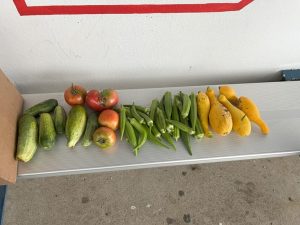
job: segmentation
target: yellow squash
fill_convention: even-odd
[[[233,124],[232,122],[232,118],[230,113],[217,99],[212,88],[208,87],[206,93],[209,98],[211,106],[210,108],[209,117],[209,121],[212,128],[215,132],[222,136],[226,136],[227,135],[231,132]]]
[[[224,95],[220,95],[218,99],[229,111],[231,114],[233,122],[233,130],[237,133],[242,136],[249,136],[251,132],[251,123],[249,119],[244,112],[239,109],[230,103],[227,98]]]
[[[220,95],[224,95],[232,104],[236,106],[238,103],[238,98],[235,91],[232,87],[228,86],[219,86],[219,91]]]
[[[208,96],[203,92],[199,91],[197,97],[197,108],[198,116],[202,126],[204,133],[205,136],[208,137],[212,137],[212,133],[209,129],[209,125],[208,120],[210,108],[210,102]]]
[[[244,112],[248,117],[251,121],[255,122],[260,128],[262,133],[266,135],[267,134],[269,133],[269,128],[265,122],[261,118],[259,110],[255,103],[250,99],[246,97],[242,96],[239,99],[238,104],[238,108]]]

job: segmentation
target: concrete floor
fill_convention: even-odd
[[[16,185],[10,186],[8,192],[4,224],[9,225],[76,225],[80,224],[91,225],[104,225],[108,224],[119,225],[165,225],[169,224],[176,225],[180,224],[213,225],[300,225],[300,159],[297,155],[293,157],[208,164],[115,172],[22,180],[18,181]]]

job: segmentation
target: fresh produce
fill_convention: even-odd
[[[212,137],[212,133],[209,129],[209,125],[208,120],[209,120],[210,102],[208,96],[203,92],[199,91],[197,97],[197,107],[198,117],[202,126],[204,133],[205,136],[210,138]]]
[[[260,115],[259,109],[258,108],[254,102],[250,99],[246,97],[243,96],[239,98],[238,104],[238,108],[244,112],[250,120],[257,124],[260,128],[262,133],[266,135],[269,133],[269,129],[268,125],[264,122]]]
[[[189,117],[191,124],[192,129],[195,130],[197,117],[197,106],[195,94],[192,92],[189,97],[190,97],[191,104],[190,113],[190,117]]]
[[[147,136],[148,140],[154,144],[159,145],[157,146],[163,147],[169,149],[169,147],[161,141],[162,140],[156,137],[151,133],[150,128],[144,125],[144,129],[145,128],[147,132]]]
[[[154,119],[157,107],[158,107],[159,103],[157,99],[153,99],[155,100],[152,100],[150,108],[150,111],[149,116],[152,121],[154,121]]]
[[[195,133],[195,137],[196,139],[200,139],[203,138],[204,134],[201,124],[199,119],[197,117],[196,124]]]
[[[132,150],[134,150],[134,154],[137,155],[141,147],[146,143],[147,139],[147,131],[135,118],[131,118],[130,121],[131,125],[139,132],[138,142],[136,147]]]
[[[93,112],[89,114],[87,120],[85,131],[82,138],[82,143],[81,141],[82,146],[87,147],[91,145],[92,143],[92,139],[94,131],[98,128],[98,118],[97,113]]]
[[[237,133],[242,136],[249,136],[251,132],[251,123],[245,113],[230,103],[224,95],[220,95],[218,99],[229,111],[231,113],[233,124],[233,130]]]
[[[164,110],[166,114],[166,118],[169,119],[171,119],[172,111],[172,96],[171,92],[167,91],[164,95],[163,99],[164,103]]]
[[[99,121],[100,126],[104,126],[110,128],[115,131],[118,129],[119,125],[119,114],[115,111],[111,109],[104,109],[100,114],[98,118],[98,123]]]
[[[137,140],[135,132],[133,127],[130,122],[129,122],[127,118],[126,121],[125,128],[125,132],[127,139],[128,143],[131,145],[133,149],[135,149],[137,145]]]
[[[174,120],[165,120],[168,122],[172,124],[179,129],[191,135],[195,134],[195,130],[194,130],[190,127],[178,121]]]
[[[37,116],[42,113],[47,113],[53,111],[53,110],[58,104],[57,100],[55,99],[48,99],[48,100],[41,102],[31,107],[24,111],[24,114],[28,114],[33,116]]]
[[[123,106],[122,105],[120,112],[120,140],[124,139],[123,138],[124,132],[125,132],[126,120],[126,108]]]
[[[65,90],[64,95],[65,101],[71,106],[79,105],[83,105],[85,102],[86,95],[87,93],[85,89],[81,86],[80,85],[76,85],[72,84],[70,87]]]
[[[190,135],[187,133],[181,130],[180,133],[181,138],[183,143],[189,154],[190,155],[192,156],[192,151],[190,141]],[[187,126],[188,126],[188,119],[186,118],[182,118],[184,117],[180,116],[180,121]]]
[[[116,142],[116,135],[114,131],[110,128],[106,127],[101,127],[96,129],[93,135],[93,142],[99,147],[104,150],[105,150],[113,146]]]
[[[54,119],[53,117],[56,133],[59,134],[63,134],[65,131],[66,117],[66,113],[63,107],[59,105],[57,105],[54,110]]]
[[[237,98],[235,90],[232,87],[228,86],[219,86],[219,91],[220,95],[224,95],[233,105],[237,106],[238,102],[238,98]]]
[[[182,109],[181,114],[182,118],[184,118],[188,117],[191,107],[191,100],[189,96],[188,95],[181,92],[180,95],[181,95],[182,105]]]
[[[154,136],[157,137],[161,137],[161,134],[158,129],[156,125],[153,125],[152,130],[151,130]]]
[[[92,109],[96,111],[101,111],[105,109],[108,109],[113,107],[118,103],[119,99],[118,95],[116,91],[112,89],[105,89],[101,91],[95,90],[91,90],[87,93],[86,100],[86,104]]]
[[[24,162],[27,162],[31,160],[35,153],[37,149],[38,145],[38,125],[36,119],[32,116],[28,114],[24,114],[19,120],[18,125],[18,134],[17,149],[16,158]]]
[[[138,114],[134,104],[130,107],[130,109],[131,115],[141,124],[145,124],[144,118]]]
[[[155,121],[156,124],[160,132],[161,133],[165,133],[166,131],[166,123],[163,111],[158,107],[156,110]]]
[[[227,135],[231,132],[232,128],[232,118],[230,113],[217,99],[212,88],[208,87],[206,93],[209,98],[211,106],[210,108],[209,117],[209,121],[212,128],[215,132],[222,136],[226,136]]]
[[[172,119],[175,121],[179,121],[179,116],[178,109],[175,103],[175,101],[172,106]],[[174,126],[173,135],[173,139],[174,137],[175,141],[179,141],[178,140],[180,137],[180,131],[178,127]]]
[[[85,130],[86,123],[87,119],[87,115],[86,111],[84,107],[80,105],[75,105],[77,106],[72,107],[67,117],[66,127],[65,134],[66,132],[67,142],[68,140],[67,146],[70,148],[74,148],[78,141],[79,141]]]
[[[164,139],[165,140],[166,140],[173,150],[176,150],[176,147],[171,136],[166,132],[161,134]]]
[[[39,126],[39,143],[42,148],[46,150],[50,150],[55,144],[56,140],[56,133],[53,121],[51,115],[48,113],[42,113],[41,115],[40,113]]]
[[[139,105],[135,105],[136,110],[144,113],[149,113],[150,110],[148,110],[150,109]],[[126,107],[131,107],[131,105],[123,105]]]
[[[138,111],[138,113],[144,120],[149,128],[151,128],[153,125],[153,120],[151,120],[151,118],[145,113]]]

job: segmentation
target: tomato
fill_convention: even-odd
[[[107,127],[101,127],[97,129],[96,129],[94,133],[93,134],[93,142],[99,147],[103,149],[106,149],[112,147],[116,142],[116,136],[115,132],[111,129]]]
[[[100,126],[104,126],[110,128],[115,131],[116,130],[118,129],[119,123],[119,114],[115,111],[110,109],[106,109],[101,112],[98,118],[98,123],[99,121]]]
[[[64,93],[64,97],[66,102],[70,105],[72,106],[77,105],[83,105],[85,103],[86,93],[87,93],[85,89],[81,86],[72,84],[72,86],[66,89]]]
[[[102,111],[102,110],[111,108],[117,104],[119,100],[119,99],[118,95],[116,91],[112,89],[105,89],[101,91],[95,90],[91,90],[87,93],[86,100],[86,104],[92,109],[96,111]]]

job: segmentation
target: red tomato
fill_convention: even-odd
[[[64,93],[64,96],[65,100],[68,104],[72,106],[77,105],[83,105],[85,102],[86,95],[86,91],[83,87],[78,85],[73,85],[72,83],[72,86],[66,89]]]
[[[119,114],[113,110],[109,109],[106,109],[101,112],[98,118],[98,123],[99,121],[100,126],[104,126],[110,128],[115,131],[116,130],[118,129],[119,123]]]
[[[118,95],[116,91],[112,89],[105,89],[102,91],[95,90],[91,90],[87,93],[86,100],[86,104],[92,109],[96,111],[102,111],[103,109],[107,109],[111,108],[117,104],[119,100],[119,99]]]

